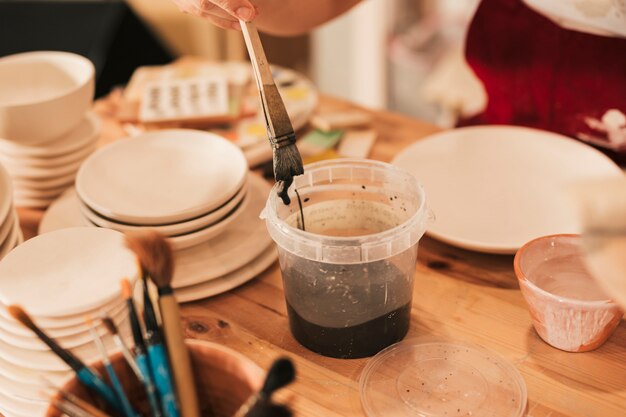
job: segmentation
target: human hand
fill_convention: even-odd
[[[250,21],[256,16],[257,12],[256,7],[248,0],[172,0],[179,8],[182,12],[202,17],[207,19],[217,26],[226,29],[240,29],[239,19],[246,21]]]

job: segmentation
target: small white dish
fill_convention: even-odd
[[[13,202],[13,189],[11,177],[4,167],[0,163],[0,223],[4,221],[9,215]]]
[[[17,177],[12,178],[13,185],[16,190],[28,189],[37,190],[47,190],[55,188],[59,188],[65,186],[69,187],[74,183],[76,176],[76,171],[69,174],[57,177],[34,179],[28,179]]]
[[[249,281],[270,267],[278,259],[278,253],[275,247],[271,245],[259,256],[249,263],[236,270],[215,279],[199,284],[187,287],[177,288],[174,293],[178,302],[182,303],[196,301],[223,293],[228,291]]]
[[[6,305],[19,304],[31,315],[50,317],[57,317],[76,314],[102,306],[119,298],[119,280],[124,277],[134,280],[137,274],[136,256],[125,246],[124,237],[121,233],[107,229],[83,227],[78,227],[45,234],[31,239],[19,246],[0,262],[0,302]]]
[[[0,137],[25,145],[39,144],[51,141],[66,134],[78,125],[93,100],[95,70],[91,61],[79,55],[56,51],[37,51],[15,54],[0,58]]]
[[[100,216],[86,206],[79,198],[78,202],[81,212],[85,219],[98,226],[109,228],[123,232],[127,232],[140,231],[149,228],[159,232],[167,236],[174,236],[199,230],[209,226],[217,222],[238,207],[246,195],[248,190],[248,182],[246,181],[242,187],[233,198],[215,210],[207,214],[188,221],[166,225],[150,226],[138,226],[115,222]]]
[[[264,221],[259,218],[260,213],[265,205],[266,199],[271,187],[265,180],[255,174],[249,174],[249,188],[250,202],[238,220],[225,229],[218,239],[213,239],[193,247],[175,252],[176,267],[172,284],[175,288],[187,287],[199,284],[222,277],[252,262],[271,246],[272,242],[265,225]],[[64,228],[80,226],[84,221],[79,206],[78,199],[73,190],[69,190],[49,207],[44,215],[39,227],[39,235]]]
[[[537,237],[559,233],[578,233],[578,225],[575,211],[566,191],[572,183],[595,178],[623,176],[621,169],[602,153],[580,142],[554,133],[528,128],[508,126],[475,126],[438,133],[418,141],[404,150],[394,158],[393,164],[413,174],[424,187],[428,195],[429,206],[437,217],[426,233],[444,242],[467,249],[490,253],[513,254],[525,243]]]
[[[41,384],[41,377],[44,376],[57,386],[63,386],[64,382],[74,376],[73,372],[69,370],[52,372],[43,372],[22,367],[14,364],[4,359],[0,355],[0,374],[11,380],[19,383],[32,384]]]
[[[207,213],[228,201],[244,183],[247,171],[247,163],[240,149],[230,142],[217,135],[201,131],[178,129],[152,132],[116,142],[98,150],[83,163],[76,178],[76,190],[81,200],[93,210],[112,220],[139,225],[156,225],[185,221]]]
[[[54,140],[53,142],[42,145],[30,146],[15,143],[5,139],[0,138],[0,152],[5,157],[10,157],[28,159],[54,160],[63,158],[69,155],[73,156],[95,146],[99,137],[101,130],[101,123],[99,117],[94,113],[89,111],[84,114],[82,119],[77,126],[68,133]]]
[[[36,351],[48,351],[49,349],[41,340],[36,337],[21,337],[0,328],[0,340],[15,347],[27,350]],[[88,327],[87,329],[86,325],[84,331],[77,334],[54,338],[64,349],[72,349],[94,342]],[[128,326],[128,311],[121,311],[119,316],[111,317],[119,328],[122,326]],[[96,329],[102,338],[106,338],[110,337],[107,328],[96,321]],[[47,333],[52,337],[48,330],[43,330]]]

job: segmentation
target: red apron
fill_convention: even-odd
[[[590,128],[590,119],[600,120],[609,109],[616,109],[626,114],[626,39],[598,36],[562,28],[547,18],[529,8],[519,0],[483,0],[477,10],[468,32],[466,43],[466,59],[471,67],[484,84],[488,97],[488,103],[485,112],[461,124],[508,124],[528,126],[552,131],[578,138],[592,136],[608,144],[607,135],[596,128]],[[618,153],[626,156],[626,150],[623,146]]]

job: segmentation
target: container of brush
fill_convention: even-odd
[[[196,387],[202,416],[211,417],[232,417],[245,402],[262,388],[265,376],[265,372],[252,361],[239,353],[223,346],[209,342],[193,340],[186,340],[186,344],[189,351],[193,368]],[[143,416],[151,416],[149,405],[144,388],[126,362],[121,354],[115,354],[110,359],[112,365],[122,384],[124,390],[134,408]],[[95,398],[78,380],[72,379],[62,389],[101,409],[106,413],[112,416],[119,415]],[[60,417],[64,414],[51,404],[46,413],[46,417]],[[101,362],[91,364],[102,375],[106,374]]]

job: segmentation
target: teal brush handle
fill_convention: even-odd
[[[173,380],[166,353],[163,345],[159,343],[147,346],[148,358],[156,388],[161,400],[162,410],[165,417],[179,417],[179,411],[177,403],[173,384]]]
[[[149,366],[148,359],[145,353],[137,354],[136,353],[135,360],[140,371],[144,378],[144,381],[146,393],[151,409],[152,417],[162,417],[162,415],[156,391],[151,373]]]
[[[119,411],[123,411],[120,403],[114,391],[101,379],[97,376],[87,367],[84,367],[77,372],[76,373],[77,377],[81,383],[104,399],[108,405]]]
[[[126,395],[123,390],[122,386],[111,364],[107,363],[105,366],[108,375],[111,381],[111,383],[119,401],[124,415],[127,417],[141,417],[132,407]]]

